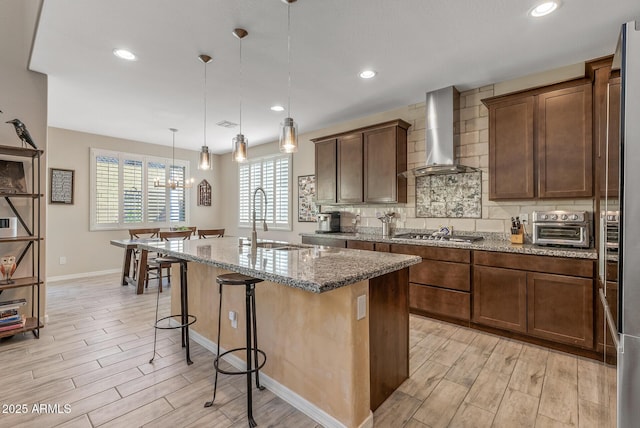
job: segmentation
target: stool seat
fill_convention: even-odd
[[[230,273],[228,274],[224,274],[217,276],[216,281],[218,284],[225,285],[246,285],[255,284],[263,281],[264,280],[237,273]]]
[[[162,256],[154,258],[154,261],[159,264],[162,263],[179,263],[183,262],[183,259],[171,256]]]

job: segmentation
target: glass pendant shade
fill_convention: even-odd
[[[287,153],[292,153],[297,152],[298,146],[298,132],[297,125],[291,117],[286,117],[281,125],[281,129],[279,141],[279,148],[280,152]]]
[[[232,155],[232,159],[237,162],[245,162],[248,158],[248,141],[243,134],[238,134],[233,140]]]
[[[211,157],[211,155],[208,147],[205,145],[206,146],[202,146],[201,151],[199,156],[199,160],[198,169],[201,170],[208,170],[212,168]]]

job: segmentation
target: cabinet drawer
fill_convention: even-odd
[[[469,250],[456,249],[439,247],[413,245],[399,244],[391,244],[391,252],[396,253],[414,255],[420,256],[424,259],[438,260],[445,261],[465,263],[469,263],[471,259]]]
[[[470,293],[451,290],[410,283],[409,285],[410,289],[409,299],[410,303],[410,308],[420,311],[468,321],[470,320]]]
[[[463,291],[470,291],[470,264],[465,264],[439,261],[429,260],[424,260],[419,264],[410,266],[409,271],[409,282],[441,287]]]
[[[308,244],[326,246],[342,248],[346,248],[347,244],[347,241],[343,239],[333,238],[316,237],[306,236],[302,236],[302,244]]]
[[[353,240],[348,240],[346,246],[351,249],[356,249],[374,251],[375,246],[374,242],[363,241]]]
[[[555,257],[514,254],[496,252],[474,251],[474,264],[538,272],[543,272],[574,276],[588,277],[592,279],[594,272],[594,263],[592,260],[559,258]]]

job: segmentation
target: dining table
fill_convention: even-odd
[[[150,244],[156,242],[160,242],[160,238],[139,238],[137,239],[115,239],[110,241],[110,244],[125,249],[124,258],[122,268],[121,284],[124,286],[133,285],[136,290],[136,294],[143,294],[147,272],[146,267],[147,264],[148,250],[140,250],[140,258],[138,264],[138,270],[137,275],[131,275],[132,266],[132,262],[134,259],[134,253],[140,244]]]

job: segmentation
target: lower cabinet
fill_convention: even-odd
[[[420,264],[409,266],[409,306],[411,312],[450,320],[451,319],[469,322],[471,318],[471,264],[471,252],[467,250],[400,244],[391,244],[391,252],[421,256],[423,260]]]
[[[481,265],[477,263],[504,265],[504,258],[499,253],[493,254],[476,252],[474,270],[472,319],[474,323],[512,331],[559,343],[571,345],[586,349],[594,349],[594,302],[593,261],[564,259],[540,256],[530,256],[520,255],[512,260],[517,269]],[[546,267],[554,273],[532,271]]]
[[[523,333],[527,332],[527,283],[526,272],[515,270],[482,266],[474,266],[474,285],[473,321],[477,323],[490,326]]]
[[[375,243],[374,242],[366,241],[352,240],[348,240],[347,243],[347,248],[374,251],[375,247]]]
[[[305,244],[317,245],[342,248],[347,248],[347,241],[344,239],[335,238],[319,236],[302,236],[302,243]]]

